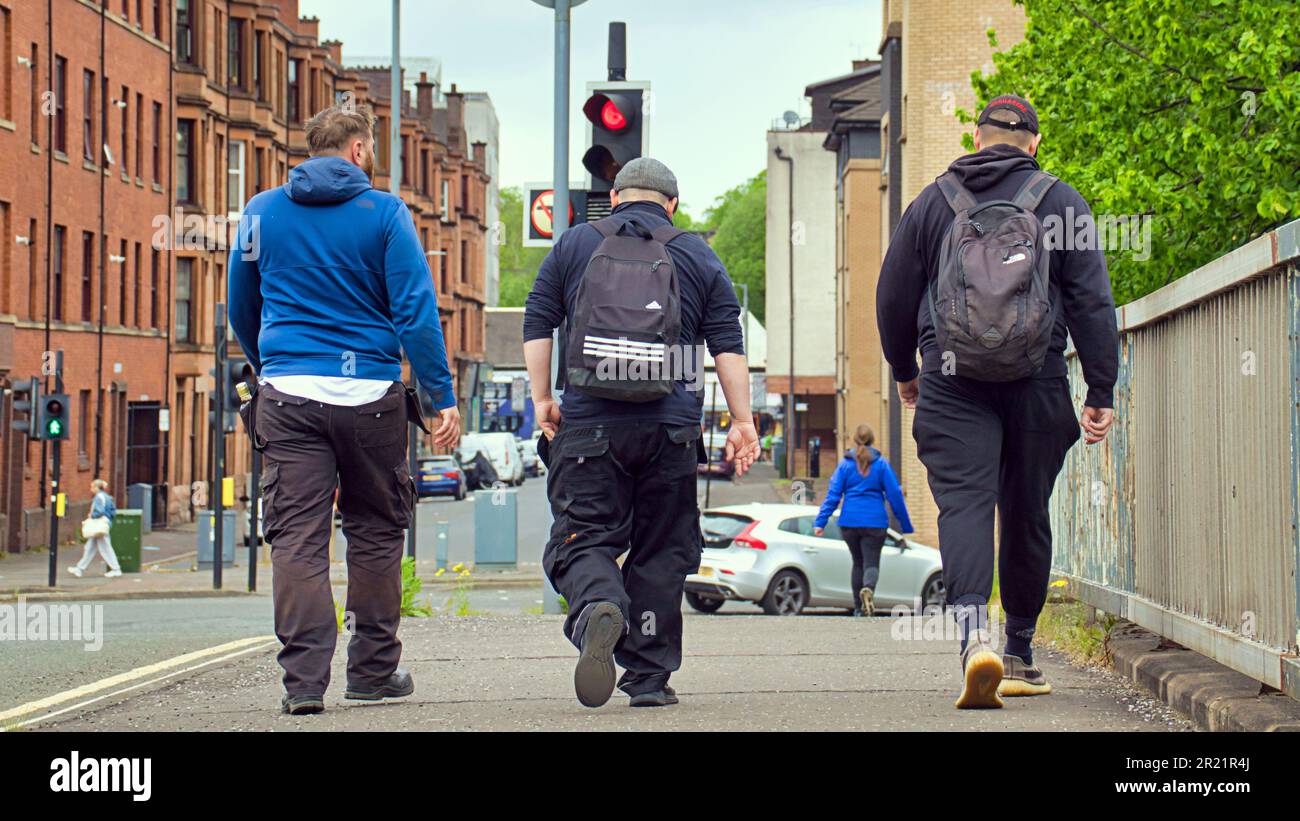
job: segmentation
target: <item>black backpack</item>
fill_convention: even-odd
[[[650,230],[636,221],[607,218],[591,223],[604,238],[590,258],[579,285],[574,314],[569,318],[566,361],[567,387],[598,397],[627,402],[647,402],[666,396],[674,390],[673,363],[682,361],[678,345],[681,327],[679,288],[676,269],[665,246],[685,231],[669,225]]]
[[[1049,346],[1055,317],[1049,289],[1049,250],[1045,247],[1043,226],[1034,212],[1057,178],[1042,171],[1034,171],[1012,199],[980,202],[948,172],[935,181],[956,216],[942,245],[936,279],[928,291],[930,312],[945,372],[990,382],[1010,381],[1030,376],[1040,369]]]

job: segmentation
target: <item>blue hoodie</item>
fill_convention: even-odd
[[[374,190],[366,173],[340,157],[311,158],[293,169],[285,186],[260,193],[249,202],[241,219],[239,247],[232,249],[229,262],[229,321],[244,352],[260,377],[307,375],[400,381],[403,349],[421,385],[439,410],[456,405],[430,269],[407,206],[394,195]]]
[[[886,499],[898,520],[902,533],[910,533],[913,529],[899,483],[889,464],[875,448],[870,448],[874,458],[865,477],[860,473],[852,451],[847,454],[833,474],[826,498],[822,504],[815,522],[816,527],[825,527],[831,515],[843,499],[843,507],[839,519],[840,527],[888,528],[889,520],[885,508]]]

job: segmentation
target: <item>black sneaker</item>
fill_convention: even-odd
[[[605,704],[613,692],[615,681],[614,649],[625,633],[625,621],[619,606],[610,602],[599,602],[591,605],[580,643],[581,653],[574,672],[575,692],[579,701],[585,706],[595,708]]]
[[[674,705],[680,702],[672,687],[665,685],[662,689],[634,695],[630,697],[630,707],[658,707]]]
[[[387,698],[398,698],[412,695],[414,691],[413,679],[409,672],[399,667],[383,682],[377,685],[362,685],[349,682],[344,697],[351,700],[375,701]]]
[[[322,696],[299,695],[295,696],[287,694],[282,695],[281,706],[281,713],[292,715],[303,715],[318,714],[325,710]]]

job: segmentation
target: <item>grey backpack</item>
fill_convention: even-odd
[[[1043,227],[1034,211],[1057,178],[1042,171],[1034,171],[1012,200],[979,201],[948,172],[935,181],[956,216],[941,248],[937,276],[928,293],[931,316],[946,372],[984,381],[1003,382],[1030,376],[1040,369],[1049,346],[1055,317],[1049,289],[1049,250],[1045,247]]]
[[[566,376],[569,387],[594,396],[628,402],[648,402],[673,392],[672,365],[681,330],[680,301],[676,269],[665,246],[684,231],[669,225],[650,230],[636,221],[607,218],[591,223],[604,238],[590,258],[579,285],[574,315],[570,317],[566,349]]]

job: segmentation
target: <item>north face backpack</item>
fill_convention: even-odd
[[[1034,171],[1012,200],[979,201],[948,172],[935,180],[955,215],[940,252],[937,277],[928,292],[930,312],[945,372],[990,382],[1010,381],[1032,375],[1040,369],[1049,346],[1055,315],[1049,292],[1049,250],[1045,247],[1043,226],[1034,211],[1057,178],[1042,171]]]
[[[648,402],[670,394],[674,384],[672,370],[681,331],[679,288],[676,269],[665,246],[684,231],[669,225],[650,230],[634,220],[604,219],[591,223],[604,238],[591,257],[579,285],[574,314],[570,317],[566,348],[566,374],[568,387],[597,397],[628,402]]]

